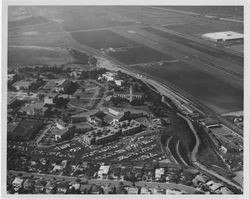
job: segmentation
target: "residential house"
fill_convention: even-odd
[[[35,183],[35,193],[43,193],[45,191],[45,187],[47,183],[44,179],[38,179]]]
[[[35,184],[35,180],[33,179],[28,178],[24,181],[23,186],[23,188],[28,191],[32,191],[34,188]]]
[[[15,177],[14,182],[13,180],[12,185],[15,191],[18,192],[23,186],[24,179],[23,179],[19,177]]]
[[[57,193],[60,194],[64,194],[68,191],[69,187],[69,183],[65,181],[61,181],[63,182],[59,182],[57,185]]]
[[[56,181],[55,181],[49,180],[51,181],[48,181],[45,187],[45,193],[48,194],[52,194],[56,193],[57,185]]]

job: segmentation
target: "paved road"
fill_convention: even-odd
[[[192,187],[186,186],[186,185],[170,183],[149,182],[140,181],[135,183],[136,186],[140,186],[155,187],[159,186],[160,188],[171,189],[176,189],[184,191],[191,194],[197,192],[198,190]],[[23,176],[28,177],[32,175],[36,178],[41,178],[41,177],[47,180],[51,180],[55,178],[58,180],[62,180],[65,179],[66,181],[73,182],[77,179],[76,177],[64,176],[63,176],[48,174],[30,173],[25,172],[13,171],[12,170],[8,172],[14,175],[17,175],[22,172]],[[95,179],[78,178],[81,179],[83,182],[87,180],[89,184],[101,184],[99,185],[109,184],[109,183],[113,185],[118,186],[120,182],[123,182],[124,185],[127,185],[132,186],[132,183],[128,181],[124,181],[100,179],[99,180]]]

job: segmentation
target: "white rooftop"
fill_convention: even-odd
[[[201,36],[205,37],[210,38],[218,40],[219,39],[228,40],[233,39],[237,39],[244,38],[244,35],[240,33],[231,31],[223,31],[225,32],[220,32],[206,33]]]

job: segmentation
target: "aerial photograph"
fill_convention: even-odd
[[[126,5],[120,6],[98,5],[9,5],[7,27],[7,71],[5,84],[7,88],[6,141],[6,195],[17,194],[140,194],[174,195],[211,194],[241,195],[245,193],[243,189],[243,157],[244,152],[243,139],[244,116],[243,112],[244,40],[244,6],[220,6]]]

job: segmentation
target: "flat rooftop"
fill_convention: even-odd
[[[206,33],[201,36],[205,37],[210,38],[218,40],[219,39],[227,40],[238,39],[243,39],[244,37],[244,35],[240,33],[231,31],[223,31],[225,32],[220,32]]]

